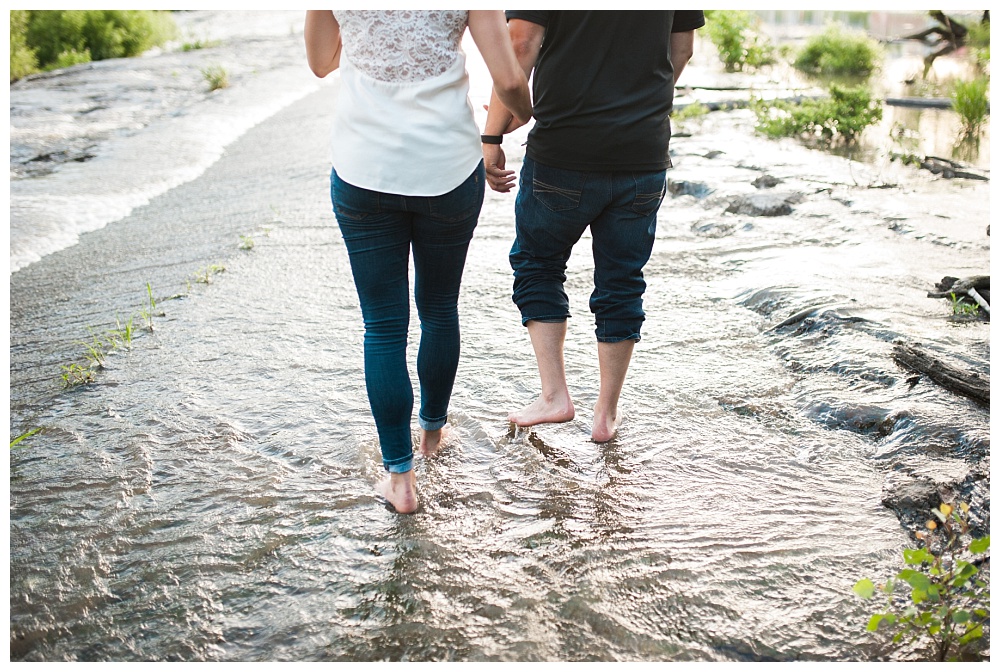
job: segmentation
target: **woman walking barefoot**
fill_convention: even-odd
[[[311,70],[321,78],[339,68],[341,79],[332,137],[331,200],[347,248],[365,325],[364,362],[366,386],[387,476],[376,489],[399,513],[412,513],[418,507],[410,426],[414,395],[405,360],[409,317],[409,258],[412,250],[414,269],[414,298],[422,331],[418,351],[420,450],[426,457],[434,455],[440,446],[459,357],[460,341],[457,302],[467,252],[483,201],[485,178],[479,132],[468,97],[468,78],[461,41],[467,27],[484,59],[500,99],[522,123],[531,118],[531,101],[526,78],[513,51],[502,11],[320,10],[307,12],[305,26],[306,53]]]

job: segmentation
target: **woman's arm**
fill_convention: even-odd
[[[526,78],[530,76],[536,64],[546,29],[539,24],[519,19],[514,19],[509,22],[508,31],[516,58]],[[491,144],[482,144],[487,183],[494,191],[505,193],[510,191],[516,181],[514,171],[507,169],[505,163],[506,159],[501,145]],[[513,131],[526,123],[519,120],[505,107],[494,88],[492,93],[484,129],[484,135],[502,135]]]
[[[493,80],[495,94],[507,109],[517,118],[522,126],[531,118],[532,110],[529,90],[525,71],[519,63],[514,51],[503,12],[498,10],[470,10],[468,21],[470,33],[484,59]]]
[[[331,10],[307,10],[304,28],[304,34],[307,58],[310,69],[319,77],[324,77],[339,68],[342,45],[339,25]]]

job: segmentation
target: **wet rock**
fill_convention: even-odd
[[[696,224],[692,225],[692,231],[696,234],[703,237],[712,239],[725,237],[731,235],[736,228],[734,224],[712,222],[704,224]]]
[[[883,485],[882,503],[893,510],[908,509],[922,511],[921,516],[926,518],[930,509],[937,506],[941,502],[937,484],[930,479],[917,477],[898,471],[894,471],[887,476]]]
[[[734,198],[726,208],[726,212],[756,217],[770,217],[788,215],[793,211],[792,205],[801,202],[803,195],[795,193],[782,193],[763,192],[751,194],[741,195]]]
[[[960,474],[956,474],[954,467],[940,469],[942,478],[937,478],[926,473],[914,474],[907,468],[899,465],[885,477],[882,493],[882,503],[896,514],[902,525],[912,536],[918,531],[924,530],[926,522],[932,515],[931,510],[944,502],[954,504],[964,502],[970,505],[970,534],[979,537],[989,533],[990,524],[989,460],[973,465],[959,467]],[[936,471],[931,464],[931,469],[926,468],[921,471]]]
[[[885,437],[891,434],[898,420],[905,414],[874,406],[849,406],[818,401],[809,404],[804,413],[812,419],[832,429],[840,429],[871,436],[876,439]]]
[[[768,189],[774,187],[782,182],[780,179],[768,174],[766,174],[759,177],[752,182],[752,185],[758,189]]]
[[[668,192],[675,196],[680,196],[689,195],[699,199],[703,198],[715,191],[706,184],[702,182],[680,181],[668,180],[667,185]]]

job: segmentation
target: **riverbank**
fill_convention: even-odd
[[[371,487],[382,470],[364,389],[361,322],[345,250],[329,206],[327,146],[332,88],[317,87],[244,130],[200,173],[10,275],[10,436],[42,428],[11,450],[11,660],[300,660],[631,661],[894,660],[917,657],[865,632],[869,614],[850,589],[859,578],[892,576],[925,508],[938,496],[968,499],[981,530],[989,528],[990,411],[898,366],[892,355],[896,342],[915,343],[989,377],[989,323],[952,320],[948,301],[925,296],[942,277],[988,273],[990,188],[981,182],[950,180],[899,163],[869,164],[755,137],[747,111],[715,112],[680,127],[647,279],[646,321],[622,399],[627,420],[618,441],[596,446],[587,439],[597,384],[592,324],[586,307],[593,269],[585,241],[571,260],[567,285],[574,314],[567,342],[567,373],[579,416],[572,422],[513,433],[503,418],[538,391],[530,347],[509,297],[513,198],[489,192],[469,255],[461,300],[464,349],[449,418],[457,441],[439,460],[417,463],[422,509],[408,518],[381,508]],[[87,345],[136,315],[131,345],[112,350],[89,384],[63,388],[63,366],[86,363]],[[523,157],[524,130],[504,142],[515,169]],[[231,111],[242,92],[238,83],[212,97]],[[477,110],[484,90],[479,79],[472,93]]]

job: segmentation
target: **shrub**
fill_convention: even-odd
[[[959,81],[955,83],[951,96],[953,108],[960,118],[962,123],[962,133],[967,136],[976,137],[980,135],[987,116],[989,115],[989,79],[980,78],[969,81]]]
[[[176,28],[168,12],[141,10],[33,10],[28,13],[27,25],[21,27],[24,42],[35,52],[38,66],[44,69],[52,69],[86,61],[135,56],[174,37]]]
[[[749,70],[775,62],[773,45],[756,32],[757,20],[750,12],[739,10],[707,10],[705,32],[718,50],[720,58],[729,72]]]
[[[810,74],[839,75],[869,75],[875,68],[880,57],[880,50],[876,42],[864,35],[846,33],[838,26],[834,25],[827,28],[824,32],[809,39],[799,52],[794,62],[794,67]]]
[[[35,50],[28,45],[27,38],[27,31],[30,15],[29,10],[10,10],[10,81],[13,82],[37,71],[38,65]]]
[[[938,508],[932,510],[934,517],[926,523],[927,531],[916,533],[924,547],[903,550],[904,569],[878,587],[867,577],[855,583],[854,592],[866,601],[880,594],[886,610],[871,614],[867,628],[872,633],[884,625],[896,631],[892,639],[894,644],[919,642],[930,645],[936,661],[956,660],[985,648],[980,643],[986,634],[990,618],[988,577],[983,577],[978,566],[988,567],[990,536],[971,540],[969,533],[969,506],[962,502],[956,507],[943,502]]]
[[[752,107],[757,117],[757,131],[769,137],[800,137],[828,146],[840,143],[847,145],[855,143],[865,128],[880,121],[882,117],[882,106],[880,101],[872,99],[870,91],[866,87],[845,88],[833,84],[829,89],[830,97],[818,100],[808,99],[798,103],[782,101],[765,101],[757,99],[752,102]]]

